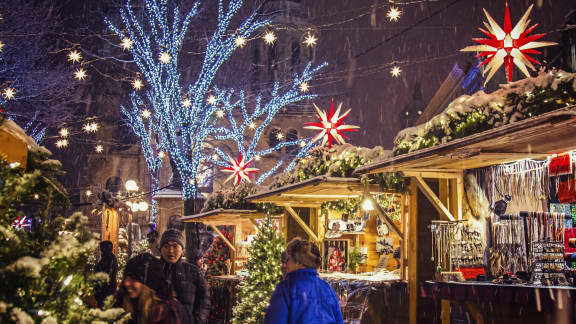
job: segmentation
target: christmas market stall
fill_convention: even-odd
[[[406,285],[402,282],[402,276],[403,212],[405,197],[401,189],[403,185],[394,179],[381,177],[377,182],[375,177],[361,179],[350,175],[354,168],[388,152],[379,148],[369,149],[354,147],[349,144],[328,148],[318,148],[299,162],[293,172],[278,176],[270,189],[248,196],[247,200],[254,203],[268,203],[283,208],[283,234],[288,242],[295,237],[305,238],[317,244],[323,255],[323,263],[320,276],[333,286],[340,298],[345,320],[366,323],[401,320],[395,317],[405,316],[408,312],[397,312],[407,305]],[[393,190],[393,183],[400,190]]]
[[[500,90],[487,94],[483,92],[457,98],[443,112],[424,124],[401,131],[395,139],[394,156],[359,167],[355,173],[368,174],[399,172],[409,180],[406,233],[407,276],[410,304],[410,323],[441,321],[447,323],[472,320],[478,324],[507,319],[510,323],[543,322],[574,322],[573,305],[576,294],[572,259],[576,244],[573,216],[576,210],[575,159],[576,139],[576,76],[569,72],[541,72],[538,76],[503,85]]]

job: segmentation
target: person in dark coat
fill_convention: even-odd
[[[287,258],[286,265],[286,278],[278,284],[272,296],[265,317],[264,324],[343,324],[343,319],[338,298],[331,286],[319,277],[317,271],[321,264],[321,255],[317,246],[305,240],[296,237],[288,245],[286,249]]]
[[[183,324],[186,322],[181,322],[179,313],[181,308],[180,304],[173,295],[172,288],[163,273],[163,263],[152,255],[148,253],[143,253],[129,260],[125,268],[123,281],[116,297],[116,302],[114,306],[122,308],[127,312],[131,314],[130,324]]]
[[[178,300],[182,304],[181,317],[183,323],[190,324],[202,324],[206,323],[210,310],[210,303],[209,290],[202,271],[196,264],[191,264],[183,261],[182,259],[184,244],[184,238],[181,232],[176,229],[169,229],[164,232],[160,241],[161,258],[164,264],[164,273],[171,282]]]
[[[110,241],[102,241],[99,245],[101,253],[101,258],[94,268],[94,272],[102,272],[107,274],[109,278],[108,282],[97,286],[95,290],[95,297],[98,307],[102,309],[105,298],[116,293],[116,284],[118,268],[118,264],[116,256],[113,253],[113,243]]]

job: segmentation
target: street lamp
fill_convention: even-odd
[[[133,180],[128,180],[125,184],[125,189],[127,190],[129,199],[126,203],[130,208],[131,212],[128,213],[128,257],[131,257],[132,251],[132,245],[133,235],[132,231],[133,213],[136,213],[140,211],[144,212],[148,210],[149,206],[147,202],[138,200],[135,194],[139,189],[137,182]]]

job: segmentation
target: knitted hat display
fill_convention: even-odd
[[[169,229],[163,232],[160,243],[160,247],[162,247],[169,242],[175,242],[179,244],[183,249],[184,247],[184,237],[181,231],[180,231],[176,229]]]
[[[161,298],[169,298],[171,294],[171,287],[169,282],[165,277],[163,270],[163,263],[149,253],[144,253],[131,258],[127,263],[124,272],[124,277],[129,277],[144,284],[155,291],[157,296]]]

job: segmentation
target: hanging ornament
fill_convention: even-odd
[[[332,147],[335,138],[339,144],[344,144],[345,142],[344,138],[349,139],[342,133],[345,131],[357,131],[358,126],[343,124],[343,120],[349,116],[350,109],[340,116],[340,111],[343,103],[340,103],[335,113],[334,110],[334,100],[332,100],[329,114],[324,111],[321,111],[314,103],[314,106],[317,111],[320,122],[318,123],[306,123],[304,128],[311,129],[320,130],[317,136],[311,142],[315,142],[322,139],[322,147],[328,142],[328,147]]]
[[[30,227],[31,225],[31,219],[29,219],[25,216],[18,216],[18,218],[14,220],[13,224],[12,226],[17,230],[22,230],[26,227]]]
[[[240,153],[238,160],[232,159],[234,158],[229,157],[230,162],[230,166],[221,168],[223,172],[233,173],[226,179],[225,183],[229,181],[233,178],[235,178],[235,185],[239,184],[244,180],[250,182],[249,174],[254,173],[260,170],[257,168],[250,168],[248,167],[252,160],[244,161]]]
[[[483,23],[487,29],[479,28],[479,30],[489,38],[474,38],[473,40],[482,45],[477,45],[469,46],[460,50],[464,52],[479,52],[478,57],[486,57],[480,65],[486,65],[486,69],[488,73],[485,84],[490,80],[498,69],[504,64],[506,72],[507,81],[511,82],[513,74],[513,67],[515,64],[526,77],[530,77],[527,66],[533,70],[536,68],[531,63],[541,64],[527,54],[541,54],[541,52],[534,49],[557,44],[553,42],[535,42],[547,34],[544,33],[527,36],[538,26],[538,23],[527,29],[530,22],[528,17],[532,9],[533,5],[530,6],[523,16],[513,28],[512,27],[508,3],[506,3],[504,22],[503,29],[499,26],[485,9],[484,10],[488,22]]]

